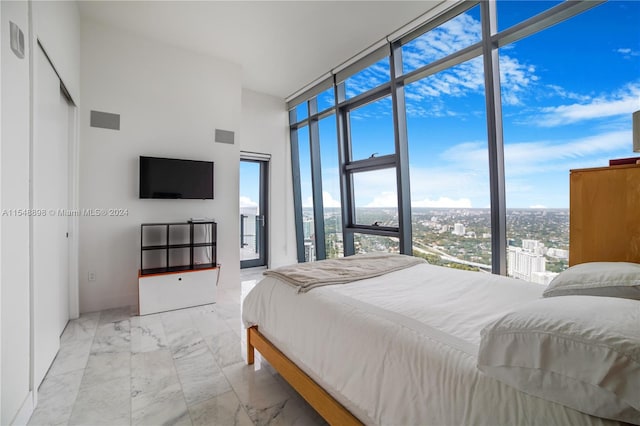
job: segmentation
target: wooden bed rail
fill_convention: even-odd
[[[257,349],[260,353],[269,363],[329,424],[343,426],[364,424],[356,418],[342,405],[329,394],[303,371],[289,359],[258,331],[258,326],[247,328],[247,361],[250,365],[254,363],[254,349]]]

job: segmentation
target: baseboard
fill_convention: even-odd
[[[20,426],[27,425],[32,414],[35,408],[34,399],[34,395],[33,391],[30,391],[24,401],[20,409],[16,415],[11,425],[16,426]]]

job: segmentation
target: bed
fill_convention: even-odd
[[[630,298],[580,294],[564,294],[560,297],[542,298],[545,287],[497,275],[449,269],[421,262],[401,268],[353,280],[344,279],[329,285],[295,286],[282,274],[268,274],[247,296],[243,304],[243,320],[247,330],[248,362],[253,363],[255,349],[331,424],[427,425],[472,424],[477,425],[554,424],[607,425],[622,422],[640,423],[640,374],[638,370],[640,349],[636,344],[635,320],[640,330],[640,301]],[[602,322],[622,331],[624,339],[605,333],[605,344],[624,345],[616,357],[582,348],[580,339],[569,339],[571,362],[567,370],[579,364],[600,365],[599,357],[613,364],[595,381],[605,383],[598,392],[578,381],[568,382],[556,375],[539,376],[540,364],[524,373],[520,365],[506,373],[504,355],[527,358],[536,351],[518,343],[518,339],[528,339],[532,334],[505,333],[506,324],[520,331],[532,321],[530,316],[518,317],[521,312],[539,313],[538,323],[545,323],[556,314],[563,317],[561,328],[586,309],[592,313],[586,320],[588,327]],[[554,363],[563,355],[556,355],[548,341],[542,341],[533,362]],[[623,318],[624,326],[595,318],[593,313],[603,310],[615,312]],[[539,393],[525,388],[539,381],[538,386],[550,386]],[[587,398],[594,399],[604,407],[597,407]],[[602,342],[596,342],[596,350],[602,350]],[[566,395],[579,401],[562,400]],[[615,378],[609,373],[614,370],[620,373]]]

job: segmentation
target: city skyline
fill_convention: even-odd
[[[491,232],[491,218],[490,209],[474,208],[423,208],[414,208],[412,215],[412,239],[413,255],[423,257],[433,264],[470,270],[488,272],[492,271]],[[547,285],[555,275],[568,267],[569,247],[569,209],[507,209],[508,244],[506,248],[508,276]],[[325,237],[328,258],[343,256],[343,243],[339,208],[327,208],[324,213]],[[355,253],[365,253],[373,251],[399,252],[399,242],[397,238],[358,234],[355,239]],[[306,261],[315,261],[314,216],[311,208],[303,208],[303,227]],[[387,224],[398,220],[391,208],[361,208],[359,214],[366,220],[380,219]]]

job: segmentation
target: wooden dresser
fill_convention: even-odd
[[[592,261],[626,261],[640,263],[640,165],[625,165],[608,167],[570,170],[570,239],[569,266]]]

